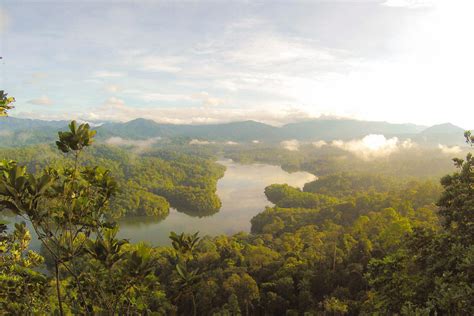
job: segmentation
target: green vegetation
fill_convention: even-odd
[[[203,216],[212,214],[220,210],[221,202],[215,193],[218,179],[223,176],[225,168],[208,158],[202,158],[182,153],[166,151],[154,151],[138,154],[120,148],[97,144],[82,154],[78,162],[82,165],[87,166],[99,165],[106,166],[113,174],[119,188],[118,193],[111,200],[112,206],[107,215],[116,218],[127,216],[154,216],[160,218],[165,218],[169,212],[170,205],[182,212],[196,216]],[[55,150],[53,146],[43,145],[17,148],[0,149],[0,155],[5,159],[26,162],[27,170],[38,175],[43,169],[49,166],[59,169],[74,166],[74,159]]]
[[[91,147],[94,133],[87,124],[78,125],[72,121],[68,131],[59,134],[58,148],[68,159],[60,160],[45,146],[14,151],[28,163],[27,168],[10,159],[0,162],[0,211],[10,211],[30,222],[44,249],[44,257],[28,249],[30,234],[24,224],[16,224],[12,232],[0,224],[0,310],[5,314],[53,314],[258,315],[474,315],[474,157],[469,153],[465,160],[454,159],[456,172],[442,178],[440,185],[430,180],[407,181],[404,177],[394,178],[385,174],[374,175],[363,170],[325,175],[302,190],[285,185],[271,185],[264,192],[274,205],[252,219],[252,233],[229,236],[201,237],[197,234],[171,233],[172,247],[151,247],[145,244],[132,244],[116,237],[119,229],[109,215],[128,202],[130,210],[137,207],[143,214],[164,212],[168,201],[184,206],[209,205],[204,194],[213,194],[216,180],[224,171],[207,159],[161,151],[132,156],[120,150],[101,146]],[[40,272],[44,261],[49,270],[48,274]],[[466,140],[472,144],[472,136],[466,132]]]
[[[351,174],[355,172],[377,176],[385,176],[406,180],[424,178],[438,179],[445,174],[454,171],[453,167],[449,160],[448,156],[435,147],[416,147],[393,153],[388,156],[370,160],[362,159],[356,155],[333,146],[325,146],[317,148],[310,144],[300,146],[299,151],[290,151],[278,146],[261,145],[235,149],[226,149],[225,156],[235,161],[243,164],[264,163],[281,166],[285,170],[289,172],[304,171],[320,176],[331,175],[342,173]]]
[[[13,107],[11,104],[15,102],[15,99],[12,97],[8,97],[8,94],[4,93],[4,91],[2,90],[0,90],[0,117],[2,116],[6,116],[8,110],[13,109]]]

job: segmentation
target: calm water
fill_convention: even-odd
[[[217,193],[222,202],[222,207],[219,212],[208,217],[199,218],[190,216],[172,209],[168,217],[161,221],[146,218],[134,219],[128,219],[120,222],[120,230],[119,237],[128,239],[132,242],[144,241],[154,245],[166,245],[170,243],[168,236],[171,231],[192,233],[198,231],[203,235],[231,234],[243,231],[250,232],[250,219],[262,211],[271,204],[264,195],[264,187],[274,183],[286,183],[293,186],[301,187],[306,183],[315,179],[314,175],[304,172],[288,173],[277,166],[261,164],[243,165],[227,160],[218,162],[227,167],[224,177],[218,181]],[[35,241],[31,245],[34,249],[40,245]]]

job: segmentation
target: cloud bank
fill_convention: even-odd
[[[281,142],[280,145],[285,149],[291,151],[298,151],[300,146],[300,142],[297,140],[294,139],[290,140],[286,140]]]
[[[453,146],[451,147],[446,145],[440,144],[438,144],[438,148],[440,149],[442,153],[450,155],[455,154],[457,154],[461,152],[463,150],[458,146]]]
[[[120,137],[111,137],[105,141],[106,144],[116,146],[130,146],[134,148],[136,152],[141,152],[145,151],[150,148],[155,144],[161,139],[161,137],[157,137],[151,138],[144,140],[125,139]]]
[[[115,97],[110,97],[101,105],[90,111],[79,110],[71,114],[66,113],[52,114],[48,113],[22,112],[17,113],[18,117],[52,120],[59,120],[82,119],[88,121],[117,121],[124,122],[139,118],[151,119],[159,123],[182,124],[206,124],[253,120],[273,125],[282,125],[287,123],[317,118],[321,116],[312,116],[293,107],[277,107],[265,106],[250,108],[240,108],[216,106],[213,100],[203,102],[204,104],[191,107],[184,107],[170,106],[166,107],[140,106],[132,106],[127,104],[123,99]],[[155,95],[156,98],[163,97]]]
[[[330,145],[352,153],[358,157],[365,160],[370,160],[388,156],[403,149],[409,149],[416,145],[409,139],[401,142],[395,137],[388,139],[383,135],[374,134],[370,134],[359,140],[344,141],[340,140],[333,141]]]
[[[320,148],[329,144],[325,141],[322,140],[318,141],[312,142],[313,147],[318,148]]]
[[[208,145],[215,144],[215,142],[213,141],[202,140],[196,139],[192,139],[189,143],[189,145]]]

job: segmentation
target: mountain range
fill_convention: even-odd
[[[94,127],[98,132],[98,140],[105,140],[111,137],[119,137],[124,139],[139,140],[159,137],[164,138],[176,138],[176,137],[214,141],[251,142],[255,140],[262,142],[278,142],[283,140],[294,139],[301,141],[311,141],[322,140],[329,141],[339,139],[343,140],[358,139],[370,134],[383,134],[386,138],[395,137],[402,139],[408,139],[425,144],[436,144],[453,145],[463,143],[463,129],[449,123],[429,127],[412,124],[395,124],[386,122],[368,121],[349,119],[319,119],[288,124],[278,127],[254,121],[244,121],[218,124],[200,125],[187,125],[163,124],[150,120],[138,118],[127,122],[104,122]],[[19,146],[29,144],[52,142],[56,137],[57,131],[66,129],[68,121],[49,121],[9,117],[0,119],[0,146]]]

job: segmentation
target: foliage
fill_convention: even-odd
[[[0,117],[9,115],[8,114],[8,110],[10,110],[14,108],[11,104],[15,102],[15,99],[12,97],[8,97],[8,93],[7,95],[3,90],[0,90]]]
[[[107,166],[114,175],[118,190],[115,195],[111,198],[108,216],[115,218],[127,216],[153,216],[163,219],[169,214],[169,207],[175,207],[180,211],[196,216],[204,216],[216,213],[222,205],[216,193],[216,185],[219,178],[223,175],[225,168],[207,158],[192,157],[187,154],[164,151],[147,152],[139,155],[119,148],[96,144],[81,153],[80,165],[93,167],[96,165]],[[8,159],[25,162],[27,171],[36,175],[41,174],[45,168],[50,167],[57,169],[72,168],[74,164],[74,157],[71,153],[65,156],[50,146],[41,145],[37,146],[20,148],[0,149],[0,155]]]
[[[418,230],[406,237],[405,246],[401,247],[382,259],[374,260],[371,264],[368,276],[373,289],[372,299],[368,302],[369,310],[377,310],[387,313],[408,312],[412,313],[460,315],[461,314],[474,314],[474,274],[472,273],[474,265],[474,237],[473,233],[474,221],[473,213],[474,205],[474,161],[472,154],[468,154],[466,160],[453,159],[459,171],[440,180],[445,190],[438,202],[439,212],[443,219],[443,229],[438,233],[426,229]]]
[[[13,314],[34,314],[45,313],[47,309],[48,285],[46,276],[35,270],[43,263],[43,258],[34,251],[28,250],[28,246],[31,239],[30,234],[26,227],[25,223],[17,223],[13,232],[8,235],[6,225],[0,223],[0,308],[4,313]]]
[[[92,144],[94,132],[89,130],[89,125],[71,122],[69,132],[59,132],[58,150],[73,156],[72,165],[61,168],[47,168],[39,175],[28,173],[27,169],[12,162],[5,161],[0,166],[0,186],[1,206],[28,220],[31,224],[38,238],[52,259],[54,266],[54,285],[56,289],[56,299],[53,303],[57,306],[59,313],[102,313],[113,314],[120,310],[129,313],[139,313],[149,311],[149,305],[165,306],[166,300],[154,276],[154,268],[155,260],[146,246],[124,251],[126,240],[116,240],[117,226],[107,220],[109,201],[116,191],[117,182],[111,177],[109,171],[101,167],[81,166],[80,157],[83,150]],[[24,226],[17,226],[17,231],[24,232]],[[13,248],[9,252],[14,254],[19,251]],[[18,265],[26,265],[24,260]],[[25,250],[22,245],[20,251]]]
[[[141,214],[166,215],[170,205],[179,205],[198,215],[220,204],[214,193],[216,182],[224,170],[207,158],[195,158],[186,154],[167,151],[148,152],[137,157],[117,149],[101,146],[90,148],[95,134],[88,125],[71,122],[68,132],[60,132],[57,147],[63,154],[52,154],[48,146],[14,152],[27,159],[28,167],[9,159],[0,162],[0,212],[10,211],[28,221],[46,251],[44,258],[27,248],[32,236],[24,223],[16,223],[12,232],[8,232],[6,225],[0,223],[0,307],[3,314],[26,314],[227,315],[474,315],[474,217],[474,159],[471,153],[464,159],[453,159],[458,172],[442,177],[441,186],[427,179],[413,181],[384,174],[374,175],[363,168],[351,173],[339,172],[325,175],[301,190],[287,185],[271,185],[264,190],[269,200],[275,204],[253,218],[251,233],[228,236],[200,237],[198,233],[170,233],[171,247],[153,247],[116,238],[119,228],[112,220],[112,215],[128,213],[127,208]],[[41,272],[45,260],[49,274]],[[465,133],[468,143],[472,142],[471,134]],[[59,161],[64,153],[67,159]]]

